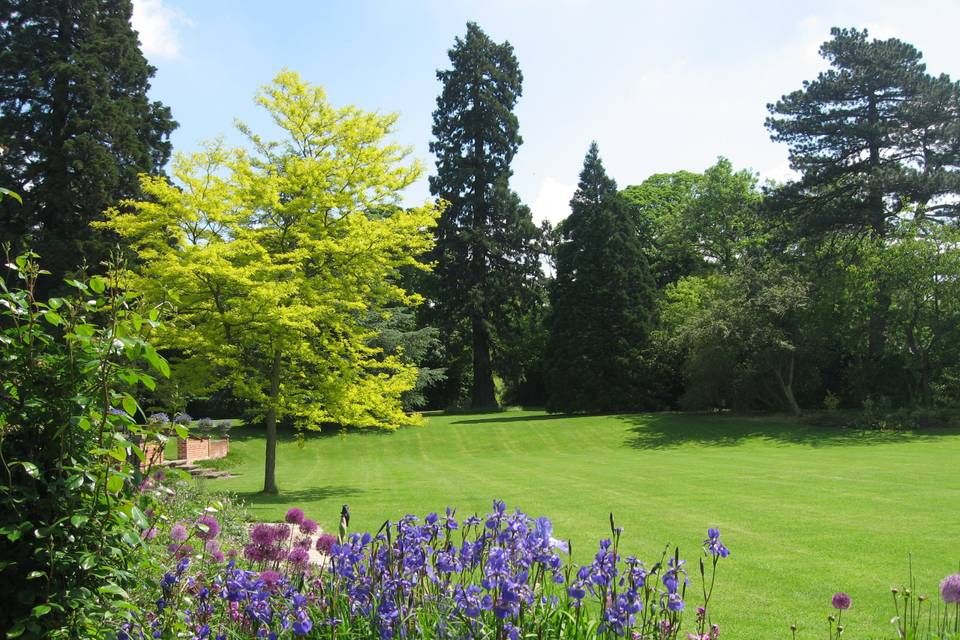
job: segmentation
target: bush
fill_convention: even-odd
[[[116,616],[136,578],[128,562],[140,545],[139,528],[145,521],[145,499],[138,491],[140,461],[144,454],[138,443],[157,434],[153,425],[142,426],[134,418],[140,411],[132,394],[155,383],[150,371],[168,374],[167,365],[147,340],[158,324],[156,311],[139,310],[136,296],[124,291],[115,277],[93,276],[87,280],[67,282],[77,291],[73,297],[38,300],[34,294],[41,271],[30,254],[7,260],[14,287],[0,282],[0,457],[5,482],[0,487],[0,589],[0,626],[9,637],[93,637]]]

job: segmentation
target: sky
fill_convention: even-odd
[[[786,180],[791,175],[785,146],[771,142],[764,125],[768,105],[827,68],[818,51],[833,26],[868,28],[872,37],[902,39],[922,50],[929,72],[960,77],[960,0],[727,0],[723,3],[709,0],[381,0],[134,0],[134,21],[145,56],[157,68],[150,95],[170,106],[180,125],[172,138],[175,151],[194,152],[202,141],[221,136],[234,145],[244,142],[233,126],[237,118],[259,132],[270,132],[269,118],[253,101],[256,91],[284,67],[298,72],[309,82],[323,86],[334,106],[353,104],[368,110],[400,113],[395,138],[433,171],[429,145],[433,110],[440,87],[435,71],[450,67],[447,52],[469,21],[476,21],[495,41],[512,43],[524,77],[523,94],[515,110],[524,142],[513,162],[512,185],[538,220],[560,221],[566,215],[588,145],[595,139],[608,172],[623,188],[656,173],[706,169],[721,155],[765,179]],[[409,205],[429,198],[426,175],[403,196]]]

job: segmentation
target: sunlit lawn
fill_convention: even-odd
[[[376,530],[385,519],[457,506],[461,515],[486,511],[494,497],[554,520],[556,535],[572,539],[575,561],[589,562],[600,538],[609,535],[609,511],[625,529],[622,549],[653,561],[667,541],[679,544],[693,575],[707,526],[718,526],[733,554],[723,563],[714,610],[727,638],[789,638],[789,625],[797,620],[803,638],[823,637],[832,594],[839,589],[852,594],[853,608],[844,614],[847,639],[886,635],[893,615],[889,586],[906,579],[910,553],[920,590],[934,596],[936,580],[957,569],[960,558],[960,430],[936,430],[919,433],[860,432],[801,426],[780,419],[675,415],[557,417],[527,410],[502,413],[430,416],[425,426],[396,432],[307,437],[302,446],[290,437],[279,444],[278,479],[282,496],[261,497],[263,442],[255,430],[236,431],[229,466],[239,477],[213,482],[213,488],[241,493],[257,518],[279,520],[288,506],[298,506],[333,531],[342,502],[351,504],[353,530]]]

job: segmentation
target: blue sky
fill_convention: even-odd
[[[220,135],[239,145],[232,123],[237,117],[263,132],[270,124],[253,102],[254,93],[283,67],[299,71],[306,80],[323,86],[334,105],[355,104],[366,109],[401,113],[396,138],[433,170],[433,160],[428,151],[432,113],[439,88],[434,71],[449,66],[446,53],[469,19],[477,22],[494,39],[513,43],[524,77],[524,93],[516,109],[524,142],[513,164],[513,186],[539,219],[562,220],[589,142],[597,139],[607,169],[622,187],[639,182],[651,174],[685,169],[700,171],[724,154],[739,168],[749,167],[765,178],[781,179],[790,176],[785,147],[771,142],[763,125],[767,105],[825,68],[817,50],[833,26],[867,27],[876,37],[898,37],[920,48],[931,72],[960,77],[959,1],[955,0],[714,1],[495,0],[479,1],[191,0],[135,0],[134,24],[140,33],[144,53],[157,69],[151,95],[169,105],[180,125],[173,137],[175,150],[190,152],[203,140]],[[429,198],[425,177],[405,195],[409,204]]]

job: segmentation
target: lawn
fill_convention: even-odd
[[[718,579],[714,615],[721,620],[725,638],[790,638],[789,625],[797,620],[801,638],[823,637],[832,594],[841,589],[851,594],[854,607],[843,615],[847,639],[887,636],[892,610],[889,587],[906,579],[910,554],[921,591],[934,596],[936,582],[960,562],[960,430],[934,430],[917,433],[858,432],[797,425],[786,419],[657,414],[651,415],[558,417],[532,411],[429,416],[426,426],[391,433],[365,432],[328,436],[311,435],[301,444],[291,437],[279,444],[277,473],[282,495],[268,498],[257,494],[262,482],[263,441],[255,431],[236,430],[228,467],[240,476],[212,482],[213,488],[240,493],[258,519],[278,520],[289,506],[298,506],[333,531],[342,502],[351,504],[353,530],[376,530],[384,519],[456,506],[460,514],[485,513],[494,497],[554,520],[556,535],[572,539],[575,561],[589,562],[599,539],[609,534],[608,513],[612,510],[625,531],[621,549],[653,561],[667,541],[679,544],[694,574],[700,545],[708,526],[719,527],[731,552]]]

